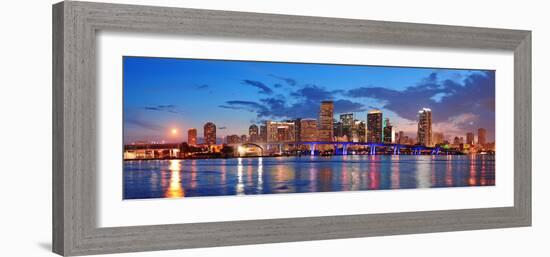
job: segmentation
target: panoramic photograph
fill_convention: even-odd
[[[275,194],[495,186],[495,70],[488,70],[305,63],[168,58],[125,56],[123,60],[123,199],[180,198],[214,196],[235,196]]]

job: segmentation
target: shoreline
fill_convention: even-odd
[[[136,159],[123,159],[123,161],[151,161],[174,160],[204,160],[225,159],[251,158],[259,158],[257,157],[266,158],[291,157],[312,157],[309,155],[280,155],[276,156],[270,155],[266,155],[264,156],[248,156],[226,157],[215,157],[193,158],[158,158]],[[313,157],[329,158],[339,156],[456,156],[475,155],[479,155],[496,156],[493,152],[492,154],[459,154],[437,155],[426,154],[420,155],[403,154],[399,155],[388,154],[368,155],[314,155]]]

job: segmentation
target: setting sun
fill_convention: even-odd
[[[171,130],[171,134],[174,135],[176,135],[178,132],[176,128],[172,128]]]

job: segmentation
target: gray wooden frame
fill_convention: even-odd
[[[66,1],[53,5],[53,251],[62,255],[78,255],[235,245],[420,233],[512,227],[531,226],[531,31],[435,25],[283,15],[143,6]],[[514,110],[515,123],[514,206],[510,207],[376,214],[257,220],[187,224],[101,228],[96,227],[96,84],[96,33],[101,30],[164,33],[190,35],[249,38],[271,40],[289,40],[307,42],[339,42],[351,44],[377,44],[514,51],[514,85],[515,89]]]

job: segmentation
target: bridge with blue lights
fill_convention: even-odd
[[[325,145],[334,146],[335,151],[334,152],[335,155],[349,155],[348,148],[351,146],[361,146],[368,149],[367,154],[370,155],[377,155],[377,148],[381,149],[378,153],[382,152],[385,154],[400,155],[402,150],[410,155],[420,155],[424,154],[437,155],[442,155],[455,154],[460,153],[456,150],[452,149],[445,149],[438,146],[434,147],[430,147],[419,145],[411,145],[391,143],[380,143],[358,142],[325,141],[302,141],[298,142],[253,142],[234,144],[232,145],[238,147],[240,152],[244,147],[256,147],[260,149],[262,155],[271,148],[275,146],[279,149],[279,153],[282,154],[282,150],[284,146],[309,146],[310,155],[315,155],[318,146]]]

